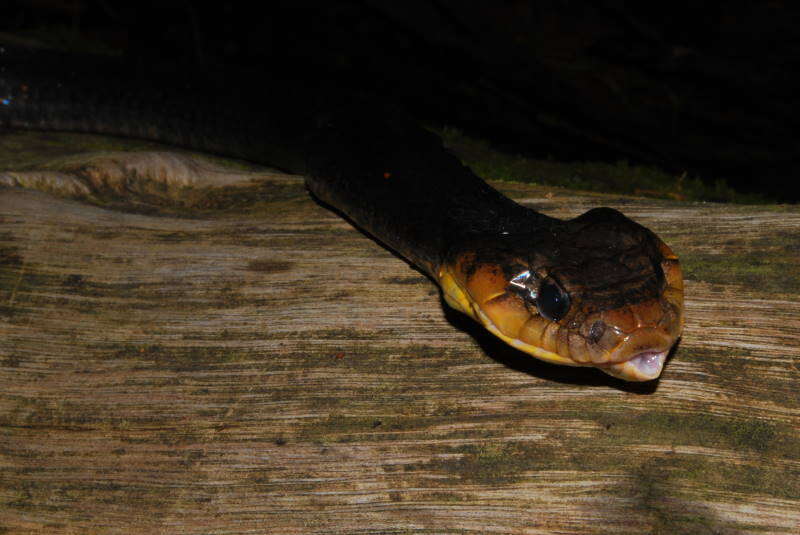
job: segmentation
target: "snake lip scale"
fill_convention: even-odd
[[[560,365],[594,367],[623,380],[646,381],[660,377],[668,354],[681,335],[684,318],[683,278],[677,255],[651,231],[611,208],[596,208],[570,220],[555,219],[513,202],[483,181],[444,148],[441,140],[392,106],[354,95],[335,98],[334,91],[309,91],[295,85],[280,90],[279,83],[253,89],[246,84],[226,84],[211,88],[129,80],[113,65],[111,75],[94,61],[86,63],[54,53],[9,47],[0,45],[0,127],[88,132],[146,139],[256,162],[303,174],[310,192],[423,271],[440,286],[446,303],[476,320],[497,337],[535,358]]]

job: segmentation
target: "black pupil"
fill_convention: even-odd
[[[537,307],[541,315],[547,319],[553,321],[557,321],[566,315],[569,308],[569,296],[553,280],[547,279],[541,283],[537,299]]]

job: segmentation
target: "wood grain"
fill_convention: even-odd
[[[189,533],[360,534],[465,533],[551,534],[624,533],[797,534],[800,524],[800,208],[693,204],[581,194],[505,183],[495,185],[517,200],[551,215],[570,218],[597,204],[615,207],[656,231],[681,256],[687,280],[686,334],[657,384],[625,384],[595,371],[549,366],[508,348],[442,304],[437,288],[416,270],[309,198],[299,177],[242,171],[238,179],[176,185],[164,174],[142,179],[114,154],[116,179],[100,164],[46,166],[50,193],[18,186],[43,184],[42,174],[6,173],[0,196],[0,525],[3,533]]]

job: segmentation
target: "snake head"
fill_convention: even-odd
[[[480,238],[472,249],[461,247],[440,267],[439,276],[446,302],[483,324],[488,330],[514,347],[542,360],[564,365],[596,367],[613,376],[630,381],[648,381],[660,376],[669,351],[681,334],[683,322],[683,280],[678,259],[668,246],[653,233],[615,210],[600,207],[568,221],[557,221],[535,231]]]

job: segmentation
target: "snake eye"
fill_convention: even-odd
[[[568,294],[551,278],[546,278],[540,285],[536,301],[536,305],[540,314],[545,318],[552,321],[557,321],[564,317],[569,310],[570,302]]]
[[[540,315],[549,321],[557,321],[564,317],[569,310],[570,300],[568,295],[555,280],[549,277],[542,279],[528,271],[523,271],[509,281],[509,289],[521,296],[531,306],[536,306]]]

